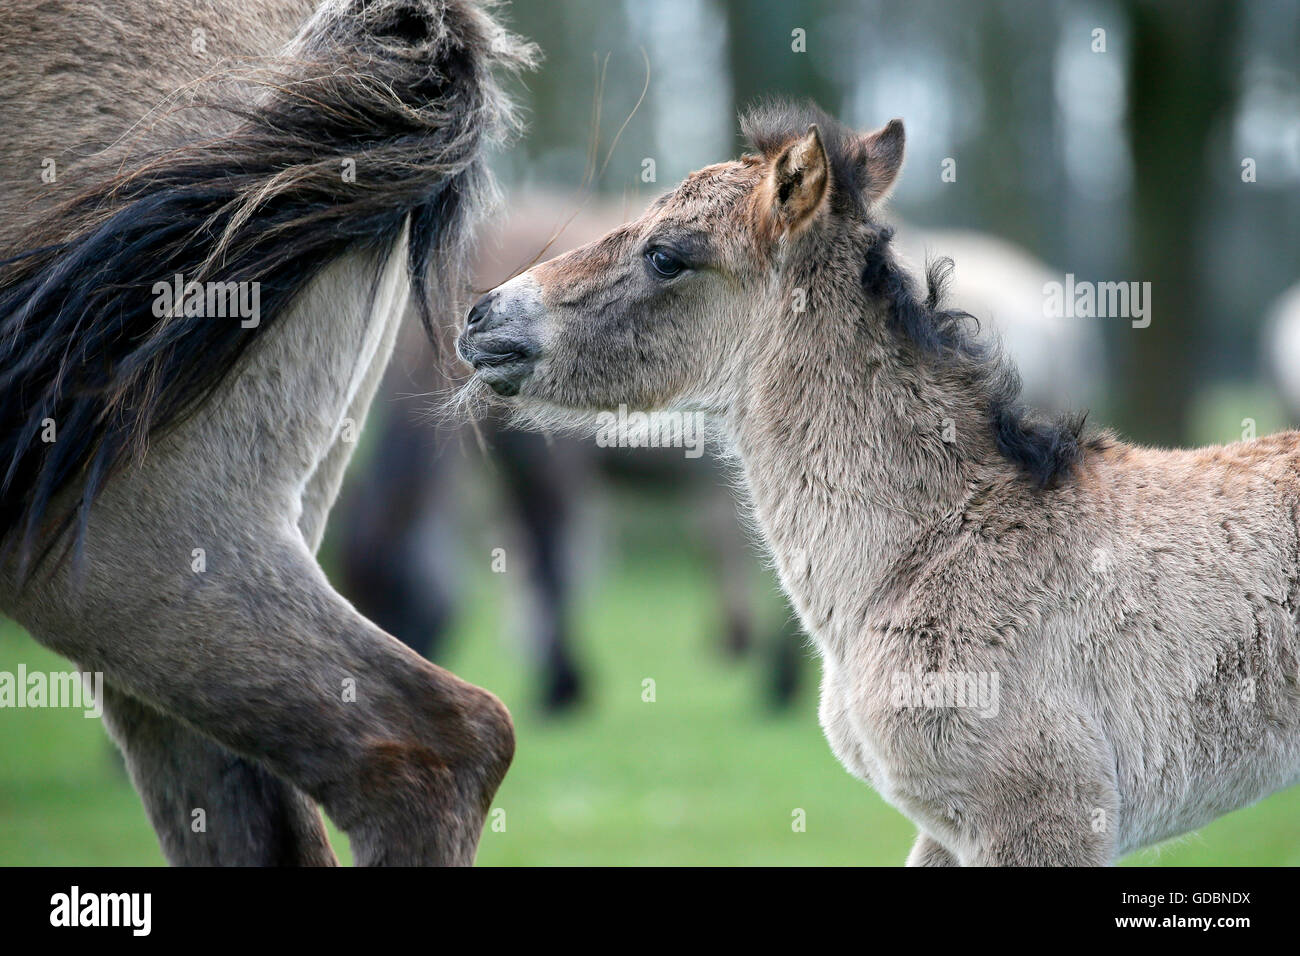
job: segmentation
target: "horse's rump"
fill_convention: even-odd
[[[52,209],[6,210],[29,220],[0,232],[21,238],[0,252],[0,557],[17,557],[24,573],[60,536],[42,534],[51,521],[61,530],[82,516],[114,470],[145,451],[149,437],[182,421],[208,398],[321,268],[349,250],[387,249],[410,217],[408,272],[423,323],[432,332],[431,302],[454,308],[453,280],[463,260],[469,222],[489,183],[480,156],[482,142],[511,123],[509,107],[492,76],[493,67],[527,65],[533,49],[505,33],[469,0],[328,4],[274,57],[226,66],[155,109],[131,130],[112,129],[103,139],[119,143],[75,165],[76,191]],[[236,290],[257,304],[256,316],[208,313],[202,289]],[[171,290],[198,289],[201,295],[170,296]],[[182,122],[191,112],[203,122]]]

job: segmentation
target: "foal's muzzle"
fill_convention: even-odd
[[[478,300],[468,314],[465,327],[457,341],[457,350],[460,357],[473,366],[481,379],[498,395],[513,396],[518,394],[523,383],[532,372],[539,349],[535,336],[528,327],[531,323],[515,311],[499,290],[493,290]]]

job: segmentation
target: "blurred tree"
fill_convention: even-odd
[[[513,149],[496,156],[501,175],[513,186],[575,189],[589,170],[594,173],[604,160],[614,135],[636,105],[645,78],[640,38],[634,35],[623,4],[599,0],[514,3],[505,9],[510,27],[537,43],[545,57],[539,70],[523,76],[512,90],[523,107],[528,133]],[[628,125],[605,173],[593,187],[620,193],[634,178],[640,158],[650,151],[654,131],[644,121]],[[599,130],[594,124],[599,112]]]
[[[838,115],[842,107],[843,87],[828,78],[827,71],[819,68],[819,58],[828,55],[818,31],[831,21],[828,15],[843,5],[832,0],[722,0],[728,31],[728,53],[736,111],[743,110],[764,97],[811,98],[832,115]],[[803,30],[804,52],[795,52],[793,32]]]
[[[997,1],[967,11],[966,29],[974,34],[971,53],[980,80],[983,134],[981,141],[962,158],[967,182],[980,184],[968,193],[969,226],[996,233],[1053,259],[1062,254],[1051,226],[1058,221],[1043,216],[1043,195],[1059,197],[1065,192],[1060,161],[1052,152],[1054,106],[1050,81],[1054,54],[1053,38],[1059,13],[1047,5],[1029,7]]]
[[[1123,8],[1130,25],[1129,78],[1129,130],[1134,174],[1136,280],[1152,282],[1151,326],[1131,331],[1127,400],[1120,404],[1122,428],[1135,440],[1171,444],[1185,440],[1197,369],[1193,362],[1207,336],[1206,288],[1199,264],[1198,241],[1209,240],[1204,231],[1207,203],[1221,157],[1212,156],[1208,147],[1211,132],[1234,106],[1235,66],[1229,54],[1239,15],[1236,0],[1127,0]]]

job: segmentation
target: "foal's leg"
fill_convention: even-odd
[[[962,855],[962,865],[991,866],[1107,866],[1115,861],[1120,802],[1113,755],[1089,717],[1073,710],[1045,708],[1041,711],[1022,713],[1019,732],[1000,739],[985,739],[987,751],[1000,755],[973,784],[969,809],[971,853]]]
[[[967,866],[1004,866],[1037,867],[1061,866],[1086,867],[1110,866],[1114,861],[1114,843],[1109,838],[1092,833],[1070,816],[1036,813],[1033,806],[1024,805],[1010,810],[1023,819],[1005,821],[983,833],[979,850],[961,862]]]
[[[122,750],[133,782],[141,797],[167,860],[174,865],[264,866],[287,865],[337,865],[318,808],[292,785],[175,720],[106,685],[103,702],[106,728]]]
[[[905,864],[910,867],[955,867],[961,865],[956,857],[935,840],[929,834],[922,832],[918,836]]]
[[[969,858],[963,858],[962,863],[968,866],[1108,866],[1114,862],[1115,841],[1110,833],[1093,831],[1089,821],[1090,814],[1071,802],[1040,801],[1039,794],[1016,800],[1008,800],[993,819],[983,821],[976,844],[978,848]]]

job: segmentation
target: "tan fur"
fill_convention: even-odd
[[[863,264],[884,240],[872,206],[893,182],[902,158],[901,127],[842,146],[850,177],[786,223],[811,220],[807,228],[766,232],[752,214],[771,199],[789,139],[772,143],[761,159],[712,166],[689,177],[678,192],[607,238],[536,268],[491,293],[496,321],[462,334],[462,351],[479,363],[479,381],[518,395],[520,414],[547,421],[573,420],[624,401],[643,408],[682,406],[709,409],[732,438],[753,514],[792,603],[824,659],[820,721],[837,757],[918,824],[913,864],[1107,864],[1134,849],[1188,830],[1291,784],[1300,776],[1300,435],[1291,433],[1224,447],[1175,452],[1139,448],[1102,436],[1086,441],[1059,480],[1041,488],[1011,459],[990,426],[989,394],[961,361],[928,355],[895,328],[886,302],[863,285]],[[893,693],[899,679],[983,674],[999,680],[996,714],[962,706],[907,706]],[[665,281],[646,270],[644,252],[683,233],[708,238],[709,252],[694,268]],[[512,349],[530,358],[494,366],[481,357]]]

